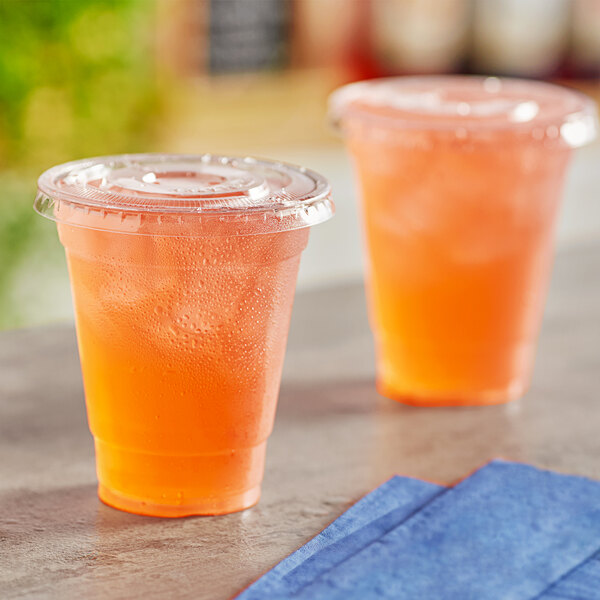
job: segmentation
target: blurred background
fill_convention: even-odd
[[[360,235],[352,175],[340,141],[326,123],[326,97],[336,86],[355,80],[381,76],[422,73],[480,73],[542,78],[573,86],[600,98],[600,0],[0,0],[0,330],[71,318],[71,303],[64,257],[53,224],[37,216],[32,209],[38,174],[59,162],[96,155],[148,151],[249,154],[303,164],[329,177],[338,209],[336,220],[314,230],[302,264],[298,286],[306,288],[358,280],[361,276]],[[598,180],[600,144],[580,150],[571,170],[559,230],[559,247],[585,237],[600,236],[600,204]]]

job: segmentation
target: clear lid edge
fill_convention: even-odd
[[[375,79],[348,84],[337,89],[329,97],[329,116],[331,125],[340,133],[345,133],[345,125],[350,119],[379,129],[443,131],[452,132],[459,130],[472,136],[483,135],[492,131],[505,130],[527,133],[535,129],[537,139],[560,137],[569,147],[576,148],[588,144],[598,136],[600,126],[596,104],[592,99],[577,90],[550,83],[507,78],[476,76],[408,76]],[[429,120],[424,113],[415,113],[408,116],[409,110],[402,116],[381,115],[366,109],[365,105],[374,107],[378,104],[369,105],[363,94],[376,86],[404,82],[410,83],[456,81],[483,82],[490,80],[510,84],[531,84],[537,88],[562,92],[579,101],[579,109],[549,116],[537,118],[533,121],[502,123],[503,122],[489,123],[467,118],[460,121]],[[360,99],[364,102],[363,106],[355,106]],[[558,128],[559,137],[554,128]]]
[[[215,155],[135,154],[97,157],[70,162],[47,169],[38,179],[38,191],[33,209],[41,215],[58,223],[98,230],[163,236],[244,235],[277,232],[313,226],[331,218],[335,210],[328,181],[319,174],[308,169],[276,161]],[[191,173],[176,173],[179,182],[183,177],[183,193],[177,188],[172,191],[172,179],[166,187],[159,186],[161,194],[153,194],[153,186],[149,185],[150,194],[144,188],[144,181],[153,182],[154,173],[144,169],[150,164],[165,169],[158,177],[173,177],[169,169],[182,162],[192,164]],[[142,168],[134,177],[116,178],[117,185],[106,190],[97,184],[96,173],[120,167],[124,164]],[[235,171],[233,181],[224,176],[215,186],[209,178],[217,176],[200,171],[206,164],[211,172],[221,167]],[[78,175],[91,169],[96,178],[93,185],[89,184],[90,177],[79,182]],[[123,180],[130,187],[122,187]],[[193,183],[188,185],[188,175]]]
[[[335,215],[335,205],[329,194],[298,207],[283,207],[270,210],[238,211],[215,213],[170,213],[127,211],[111,208],[78,204],[51,197],[41,191],[37,193],[33,207],[36,213],[58,224],[111,233],[166,237],[223,237],[245,235],[263,235],[311,227],[329,221]],[[81,219],[73,219],[73,210],[81,213]],[[227,225],[227,229],[215,227],[215,225]],[[63,206],[69,211],[65,213]],[[177,226],[177,230],[169,229]]]

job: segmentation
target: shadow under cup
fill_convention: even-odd
[[[59,235],[66,252],[75,309],[77,333],[89,424],[95,443],[100,498],[109,505],[134,513],[165,517],[228,513],[250,507],[259,500],[267,440],[273,424],[300,256],[307,243],[310,225],[329,219],[333,210],[326,182],[319,175],[279,164],[210,156],[198,157],[136,155],[80,161],[58,167],[41,177],[36,209],[57,221]],[[283,182],[288,187],[287,199],[279,198]],[[241,189],[243,179],[252,180],[250,191]]]
[[[367,284],[371,324],[376,342],[378,390],[384,395],[406,403],[424,406],[496,404],[521,397],[529,384],[552,261],[554,230],[566,171],[573,149],[595,137],[596,125],[593,102],[577,92],[538,82],[466,77],[409,77],[362,82],[341,88],[331,98],[331,111],[345,138],[355,168],[361,199],[368,258]]]

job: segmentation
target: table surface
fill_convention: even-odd
[[[396,472],[449,484],[492,457],[502,456],[562,471],[600,477],[600,407],[596,398],[600,375],[600,242],[587,242],[564,249],[558,255],[548,302],[532,388],[522,401],[497,407],[416,409],[379,397],[374,388],[373,353],[361,286],[350,286],[299,294],[295,305],[276,424],[269,445],[262,499],[257,507],[234,515],[169,520],[137,516],[111,509],[97,501],[92,440],[87,429],[74,332],[70,324],[0,334],[0,598],[138,598],[228,599],[315,534],[364,494]]]

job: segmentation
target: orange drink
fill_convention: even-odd
[[[585,96],[565,88],[539,82],[449,76],[445,77],[409,77],[362,82],[341,88],[331,98],[331,110],[342,131],[355,167],[362,205],[369,268],[367,278],[370,319],[376,343],[378,388],[382,394],[406,403],[425,406],[495,404],[521,397],[529,382],[552,262],[554,228],[566,170],[573,148],[591,140],[595,131],[594,105]]]
[[[226,513],[250,507],[259,500],[267,439],[272,429],[300,256],[308,241],[308,227],[333,215],[327,182],[317,174],[277,163],[212,156],[129,155],[79,161],[56,167],[40,177],[36,210],[58,222],[59,235],[66,252],[75,309],[77,333],[90,429],[94,437],[100,498],[109,505],[135,513],[166,517]]]

